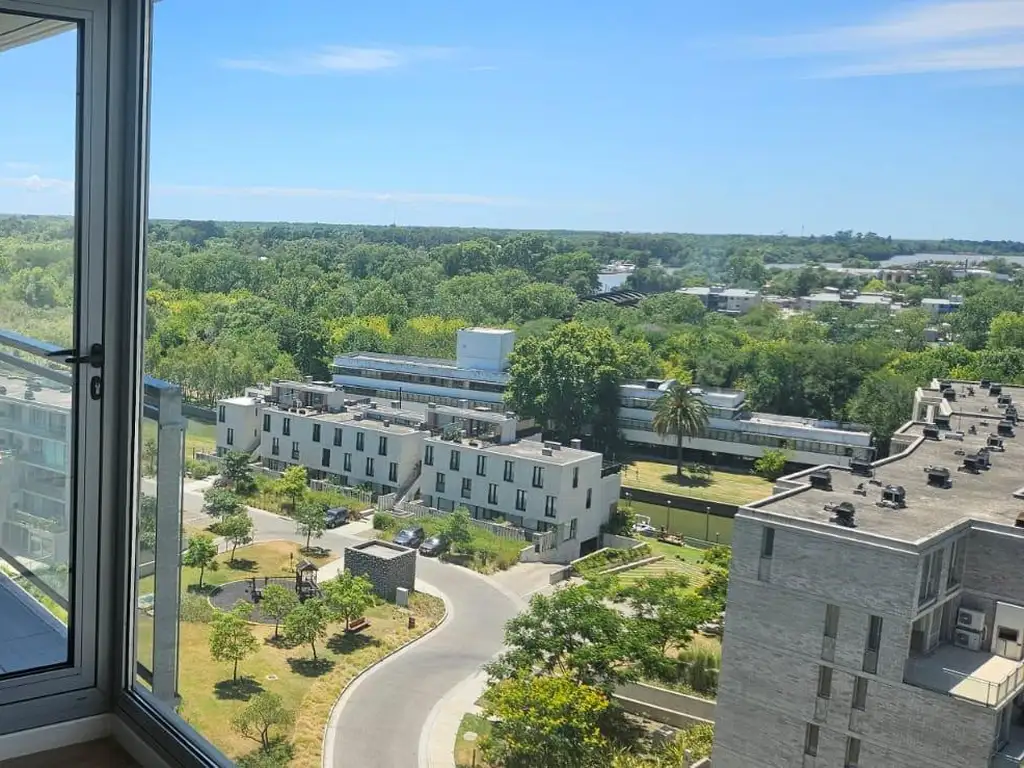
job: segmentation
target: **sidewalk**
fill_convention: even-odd
[[[437,704],[425,723],[421,741],[426,743],[426,747],[421,743],[420,756],[420,768],[455,768],[454,757],[454,747],[460,724],[465,713],[480,714],[481,708],[475,704],[486,689],[487,675],[481,671],[461,683],[453,689]]]

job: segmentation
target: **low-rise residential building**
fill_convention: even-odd
[[[893,301],[891,296],[878,293],[862,293],[855,291],[825,291],[800,297],[797,303],[801,309],[812,311],[824,306],[840,306],[848,308],[876,307],[886,309],[893,309]]]
[[[620,489],[618,467],[604,462],[601,454],[581,449],[577,439],[568,447],[555,442],[524,440],[508,443],[456,438],[451,440],[435,434],[425,439],[421,493],[426,503],[442,510],[465,506],[474,518],[486,520],[500,519],[531,532],[557,531],[556,539],[568,560],[595,550],[600,546],[600,529],[617,507]]]
[[[779,479],[773,496],[741,508],[735,519],[713,758],[715,768],[814,766],[997,768],[1019,765],[1024,758],[1024,575],[1024,450],[1015,403],[1024,402],[1024,390],[990,382],[936,382],[918,392],[911,420],[894,437],[891,457],[846,468],[828,464]]]
[[[739,288],[729,288],[722,286],[696,286],[678,289],[678,293],[695,296],[700,299],[708,310],[731,315],[741,315],[747,313],[761,304],[762,296],[760,292],[752,290]]]
[[[512,330],[491,334],[491,329],[465,329],[459,332],[459,356],[455,361],[407,356],[351,353],[335,357],[332,382],[350,394],[391,399],[409,403],[432,403],[454,407],[499,409],[508,380],[508,357],[514,337]],[[746,395],[742,390],[704,389],[700,393],[711,409],[711,428],[703,437],[687,440],[684,447],[695,458],[711,462],[752,461],[771,448],[787,449],[793,463],[814,464],[824,461],[843,463],[852,458],[871,456],[870,430],[859,425],[748,412],[745,403]],[[675,447],[674,438],[657,436],[651,425],[654,403],[673,382],[669,379],[625,383],[621,388],[620,428],[633,450],[667,455]]]
[[[921,307],[927,311],[933,317],[938,317],[953,313],[962,307],[963,303],[963,297],[956,296],[945,298],[925,298],[921,300]]]

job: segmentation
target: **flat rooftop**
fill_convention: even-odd
[[[1015,493],[1024,486],[1024,422],[1016,427],[1017,436],[1003,438],[1004,450],[990,452],[991,467],[974,474],[960,470],[965,455],[975,454],[986,445],[990,434],[996,433],[999,418],[964,415],[953,419],[952,430],[940,430],[941,440],[924,438],[924,423],[911,423],[895,436],[914,441],[902,452],[876,463],[873,477],[855,475],[849,469],[830,467],[832,490],[812,488],[810,476],[815,470],[806,470],[782,479],[780,485],[791,489],[748,506],[770,513],[832,526],[834,514],[825,506],[848,502],[854,506],[855,530],[874,534],[909,543],[917,542],[961,521],[972,519],[1013,527],[1024,508],[1024,499],[1015,497]],[[886,485],[903,486],[906,494],[906,507],[899,509],[877,506]],[[949,471],[949,488],[928,484],[927,467],[946,467]],[[955,433],[962,428],[962,439]]]
[[[956,393],[956,399],[946,401],[953,415],[951,427],[958,430],[956,415],[963,414],[971,414],[992,419],[997,418],[1006,407],[997,405],[998,397],[990,395],[989,390],[973,382],[951,381],[952,387]],[[1020,408],[1024,408],[1024,387],[1010,386],[1001,383],[1001,394],[1011,396],[1014,404]],[[923,391],[933,397],[943,397],[938,389],[930,387]]]
[[[35,668],[56,665],[67,661],[69,649],[66,635],[55,618],[51,616],[7,576],[0,574],[0,674],[7,674]]]
[[[10,402],[28,407],[39,406],[51,409],[59,409],[65,412],[70,411],[72,400],[72,391],[70,386],[56,386],[54,382],[42,377],[28,377],[12,375],[7,371],[0,370],[0,385],[3,389],[0,400]],[[38,386],[38,391],[33,391],[31,401],[24,397],[29,388],[29,378],[33,379]]]
[[[407,553],[409,548],[398,545],[389,545],[379,542],[368,542],[368,545],[358,545],[351,548],[374,556],[383,559],[393,559]]]
[[[545,446],[543,442],[536,440],[525,439],[512,443],[501,444],[482,442],[477,446],[468,445],[471,438],[466,439],[459,443],[437,437],[429,437],[428,442],[455,448],[467,448],[471,450],[481,450],[504,457],[530,459],[548,464],[567,465],[601,455],[594,452],[562,446],[558,449],[551,449],[551,456],[544,454]]]
[[[926,656],[916,656],[908,659],[904,672],[904,680],[912,685],[992,707],[999,706],[1020,687],[1022,663],[993,654],[949,645],[941,645]]]

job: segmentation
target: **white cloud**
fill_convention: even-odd
[[[288,54],[263,57],[221,60],[221,66],[231,69],[250,70],[285,75],[358,74],[405,67],[420,62],[450,58],[455,53],[454,49],[439,47],[399,47],[393,48],[373,47],[328,46],[313,52]]]
[[[866,24],[837,26],[804,33],[751,40],[747,49],[757,54],[777,57],[840,60],[826,65],[815,74],[820,77],[857,77],[935,73],[994,71],[1024,68],[1024,0],[959,0],[952,2],[919,4],[908,10],[894,11]]]
[[[37,173],[24,177],[0,178],[0,187],[21,189],[34,192],[54,191],[64,194],[73,193],[75,188],[74,182],[70,180],[40,177]]]
[[[456,193],[358,190],[339,188],[259,186],[241,186],[167,185],[155,184],[152,189],[157,193],[228,197],[309,198],[363,200],[402,204],[418,204],[427,203],[478,206],[516,206],[529,205],[527,201],[515,198]]]
[[[33,173],[37,173],[41,170],[41,166],[35,163],[19,161],[5,161],[3,164],[4,168],[14,172]]]

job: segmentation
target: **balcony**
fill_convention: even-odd
[[[929,655],[912,657],[907,660],[904,670],[904,682],[908,684],[993,708],[997,708],[1021,691],[1024,686],[1024,664],[989,653],[948,645],[942,645]]]
[[[67,628],[35,598],[6,575],[0,574],[0,616],[3,620],[0,624],[0,674],[56,665],[65,663],[68,653]]]

